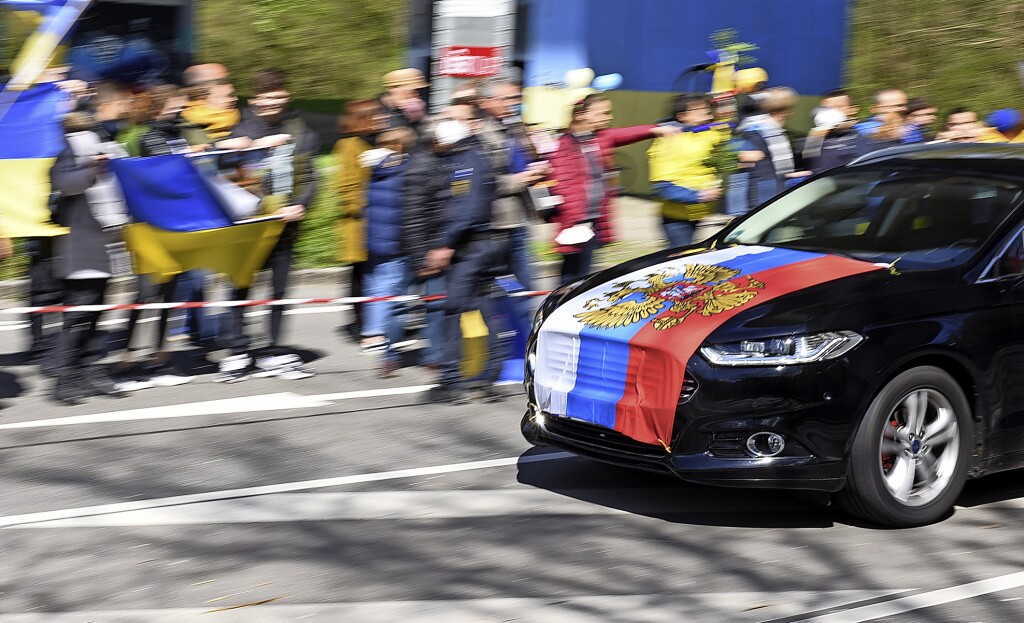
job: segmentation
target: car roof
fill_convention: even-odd
[[[1024,177],[1024,144],[948,143],[936,143],[899,146],[888,148],[869,153],[854,160],[846,166],[855,167],[887,163],[923,166],[948,169],[953,168],[966,172],[993,173],[1006,174]]]

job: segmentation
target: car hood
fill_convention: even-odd
[[[738,315],[750,313],[773,300],[832,282],[872,273],[888,273],[887,267],[844,257],[778,248],[740,245],[718,250],[692,249],[655,254],[605,272],[583,282],[574,293],[551,312],[540,327],[537,336],[537,369],[534,376],[535,395],[541,408],[556,415],[565,415],[612,428],[645,443],[665,445],[670,436],[686,363],[708,337]]]

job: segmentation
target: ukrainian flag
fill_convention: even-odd
[[[25,90],[35,83],[41,73],[53,63],[61,47],[61,43],[72,29],[80,16],[90,4],[92,0],[0,0],[1,5],[17,11],[38,13],[42,18],[41,25],[29,38],[12,64],[11,71],[12,77],[5,88],[16,91]]]
[[[261,269],[283,231],[284,223],[278,219],[265,219],[239,224],[233,223],[219,197],[189,159],[182,154],[146,158],[127,158],[110,161],[111,169],[119,181],[133,222],[124,228],[124,238],[132,255],[136,273],[147,275],[157,283],[165,283],[176,275],[189,270],[202,269],[225,274],[238,288],[249,287],[256,272]]]
[[[65,145],[61,117],[67,104],[67,95],[51,84],[43,84],[21,93],[7,92],[0,93],[0,98],[6,105],[6,112],[0,119],[0,214],[0,236],[9,238],[63,235],[67,230],[51,224],[48,206],[50,187],[49,171]]]

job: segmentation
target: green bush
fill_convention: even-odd
[[[848,48],[848,83],[859,102],[867,104],[872,93],[883,87],[903,88],[912,96],[924,96],[945,111],[957,106],[967,106],[983,115],[993,110],[1006,107],[1021,108],[1024,93],[1016,64],[1023,59],[1024,37],[1020,26],[1024,21],[1024,3],[989,0],[854,0],[850,12],[851,39]]]

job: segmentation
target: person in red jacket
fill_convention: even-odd
[[[612,119],[612,104],[601,94],[595,92],[574,105],[571,124],[559,142],[558,150],[551,159],[551,178],[556,181],[551,191],[562,198],[563,202],[553,220],[558,225],[558,233],[555,238],[558,253],[563,257],[560,284],[564,285],[590,273],[594,251],[598,246],[613,241],[610,223],[610,203],[617,193],[613,182],[615,165],[613,149],[660,136],[666,136],[679,132],[676,127],[647,125],[624,128],[609,129]]]

